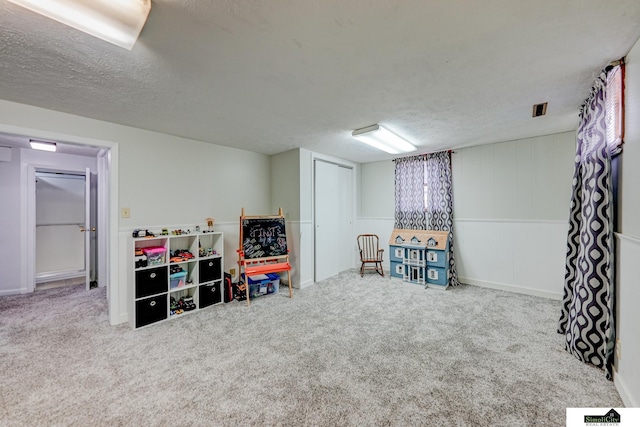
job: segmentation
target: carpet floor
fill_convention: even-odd
[[[623,407],[623,402],[603,371],[582,363],[563,350],[563,337],[555,332],[561,302],[465,285],[442,292],[369,274],[362,278],[353,270],[294,293],[290,300],[287,291],[254,300],[250,307],[238,301],[213,307],[135,331],[127,325],[109,326],[105,288],[86,291],[82,285],[0,298],[0,426],[224,426],[249,425],[314,426],[564,426],[566,407]]]

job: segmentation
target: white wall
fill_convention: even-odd
[[[289,260],[292,266],[291,277],[293,287],[300,288],[301,280],[301,237],[300,202],[300,149],[296,149],[270,156],[271,182],[271,208],[269,212],[256,214],[277,214],[279,208],[282,208],[286,219],[287,229],[287,242],[290,256]]]
[[[131,218],[120,220],[120,228],[143,227],[160,227],[173,224],[204,224],[207,217],[214,217],[217,223],[232,221],[237,222],[243,206],[246,212],[270,212],[270,168],[268,156],[242,150],[139,130],[134,130],[132,134],[120,139],[120,207],[130,207]]]
[[[299,149],[295,149],[289,151],[270,156],[271,197],[271,211],[259,214],[276,214],[278,208],[282,208],[287,221],[300,221],[300,170]]]
[[[626,406],[640,407],[640,368],[637,363],[640,358],[640,335],[637,330],[640,323],[640,312],[637,307],[640,296],[639,280],[640,276],[640,123],[640,42],[636,42],[626,59],[625,100],[625,141],[621,158],[621,168],[619,196],[619,220],[617,238],[617,326],[616,334],[619,341],[618,351],[621,357],[616,358],[616,372],[614,376],[614,382]]]
[[[395,204],[395,162],[388,160],[385,161],[362,164],[359,169],[359,174],[361,196],[359,214],[359,218],[373,218],[390,220],[394,218]]]
[[[358,215],[355,225],[355,235],[362,234],[377,234],[380,239],[380,245],[385,251],[383,257],[384,261],[383,267],[387,272],[390,268],[388,249],[388,244],[394,225],[395,197],[395,165],[393,161],[384,161],[361,164],[357,169],[357,174],[359,193],[359,206]]]
[[[128,321],[127,296],[130,276],[127,257],[130,241],[130,233],[133,228],[192,227],[198,224],[204,225],[205,218],[212,216],[216,219],[215,230],[225,232],[225,270],[236,264],[240,208],[244,207],[249,212],[268,212],[270,208],[270,160],[266,155],[196,141],[9,102],[0,100],[0,132],[71,142],[110,147],[112,154],[111,166],[116,172],[110,179],[112,193],[118,196],[111,210],[112,237],[113,245],[110,254],[112,267],[109,294],[111,308],[110,321],[116,323]],[[8,269],[1,271],[1,283],[25,281],[14,258],[2,257]],[[2,233],[0,254],[10,253],[21,246],[23,238],[21,231],[7,234]],[[0,195],[15,198],[22,193],[14,181],[6,185],[4,179],[0,185]],[[15,230],[21,220],[13,213],[0,215],[0,219],[9,230]],[[120,219],[119,213],[121,207],[130,207],[131,219]],[[4,166],[0,166],[0,176],[5,173]]]
[[[130,218],[119,218],[119,227],[123,239],[127,239],[134,228],[162,229],[193,228],[197,225],[204,227],[206,218],[211,217],[215,219],[214,230],[224,232],[225,271],[236,267],[239,232],[239,218],[242,206],[248,214],[270,212],[270,165],[268,156],[247,151],[133,129],[133,134],[121,139],[119,176],[121,185],[119,190],[120,206],[130,208]]]
[[[557,134],[456,150],[452,157],[454,209],[454,224],[457,270],[462,282],[477,285],[561,299],[564,274],[564,262],[569,204],[575,147],[575,132]],[[357,224],[357,232],[378,234],[386,246],[394,224],[394,162],[375,162],[361,165],[359,169],[361,208]],[[389,268],[388,254],[385,254],[385,268]]]
[[[560,299],[562,295],[564,272],[564,260],[568,223],[569,203],[575,151],[575,132],[557,134],[456,150],[452,158],[454,209],[454,223],[457,271],[461,282],[471,284]]]
[[[10,162],[0,162],[0,199],[3,205],[0,212],[0,295],[20,292],[22,279],[20,266],[22,262],[19,251],[21,239],[26,238],[26,230],[21,230],[19,226],[21,219],[21,207],[20,162],[20,149],[12,148]]]

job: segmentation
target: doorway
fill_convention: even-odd
[[[315,281],[318,282],[354,267],[354,244],[352,228],[353,214],[353,168],[321,160],[315,158],[314,167],[314,177],[315,187],[314,196],[315,254]]]
[[[106,287],[110,324],[114,325],[125,322],[128,317],[125,300],[126,292],[118,282],[120,271],[118,221],[118,194],[119,144],[105,139],[97,139],[15,126],[0,123],[0,145],[11,150],[11,154],[0,159],[0,193],[5,203],[0,213],[0,222],[7,225],[0,240],[3,270],[0,283],[0,296],[34,292],[36,282],[35,169],[74,171],[84,171],[86,159],[93,160],[97,177],[97,229],[95,234],[97,241],[97,281],[99,287]],[[29,146],[32,138],[49,141],[56,141],[57,149],[55,153],[34,150]]]

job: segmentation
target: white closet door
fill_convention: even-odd
[[[340,243],[339,239],[340,227],[340,212],[339,207],[340,195],[339,166],[316,159],[315,164],[315,269],[315,281],[318,282],[338,274],[340,266]]]
[[[339,262],[339,272],[354,268],[354,256],[357,252],[357,246],[352,228],[353,214],[353,196],[352,169],[345,167],[339,167],[339,225],[339,234],[337,238],[339,242],[339,249],[340,253]]]

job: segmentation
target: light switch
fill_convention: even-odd
[[[124,218],[130,218],[130,208],[126,207],[125,207],[121,209],[121,217]]]

